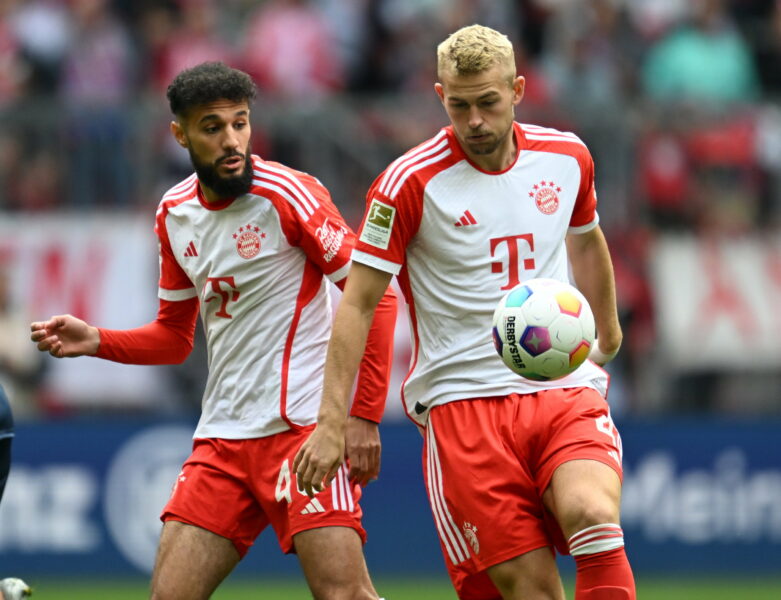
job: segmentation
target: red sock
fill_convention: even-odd
[[[632,572],[623,546],[615,549],[593,554],[583,554],[574,557],[576,562],[575,600],[636,600],[636,591]]]

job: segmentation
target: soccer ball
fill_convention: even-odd
[[[586,360],[595,338],[595,324],[593,314],[585,297],[572,285],[556,280],[539,278],[525,281],[514,287],[500,300],[493,317],[493,339],[496,350],[506,366],[516,373],[528,379],[539,381],[558,379],[574,371]]]

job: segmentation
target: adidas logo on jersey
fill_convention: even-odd
[[[305,507],[300,513],[305,515],[308,514],[321,513],[325,512],[325,508],[322,505],[317,498],[313,498]]]
[[[466,210],[457,222],[454,223],[455,227],[468,226],[473,225],[477,225],[477,222],[475,218],[469,210]]]
[[[198,253],[195,246],[193,241],[190,241],[184,253],[184,257],[197,257]]]

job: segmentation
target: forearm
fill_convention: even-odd
[[[349,398],[364,349],[374,314],[374,307],[362,309],[342,301],[337,310],[329,344],[325,369],[323,395],[317,422],[343,432],[348,411]]]
[[[161,301],[157,319],[153,322],[138,328],[122,330],[99,329],[100,343],[96,356],[105,359],[128,364],[175,364],[183,362],[192,350],[193,345],[195,322],[197,317],[198,301],[194,298],[189,300],[178,302]]]
[[[614,354],[619,348],[622,341],[622,333],[618,318],[614,273],[607,244],[600,230],[592,235],[587,234],[570,253],[570,260],[575,283],[588,301],[594,315],[600,350],[606,354]]]

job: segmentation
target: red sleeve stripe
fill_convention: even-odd
[[[409,167],[421,159],[436,153],[448,146],[446,130],[442,130],[438,135],[402,156],[391,164],[385,173],[380,183],[379,192],[389,197],[392,197],[391,189],[398,189],[403,181],[411,174],[408,172]],[[395,183],[401,179],[399,184]]]
[[[255,174],[268,179],[276,181],[290,187],[291,192],[295,193],[306,207],[308,212],[311,214],[319,207],[319,202],[301,182],[301,181],[289,172],[265,163],[255,163],[256,169]],[[274,177],[272,173],[277,175],[279,177]]]

